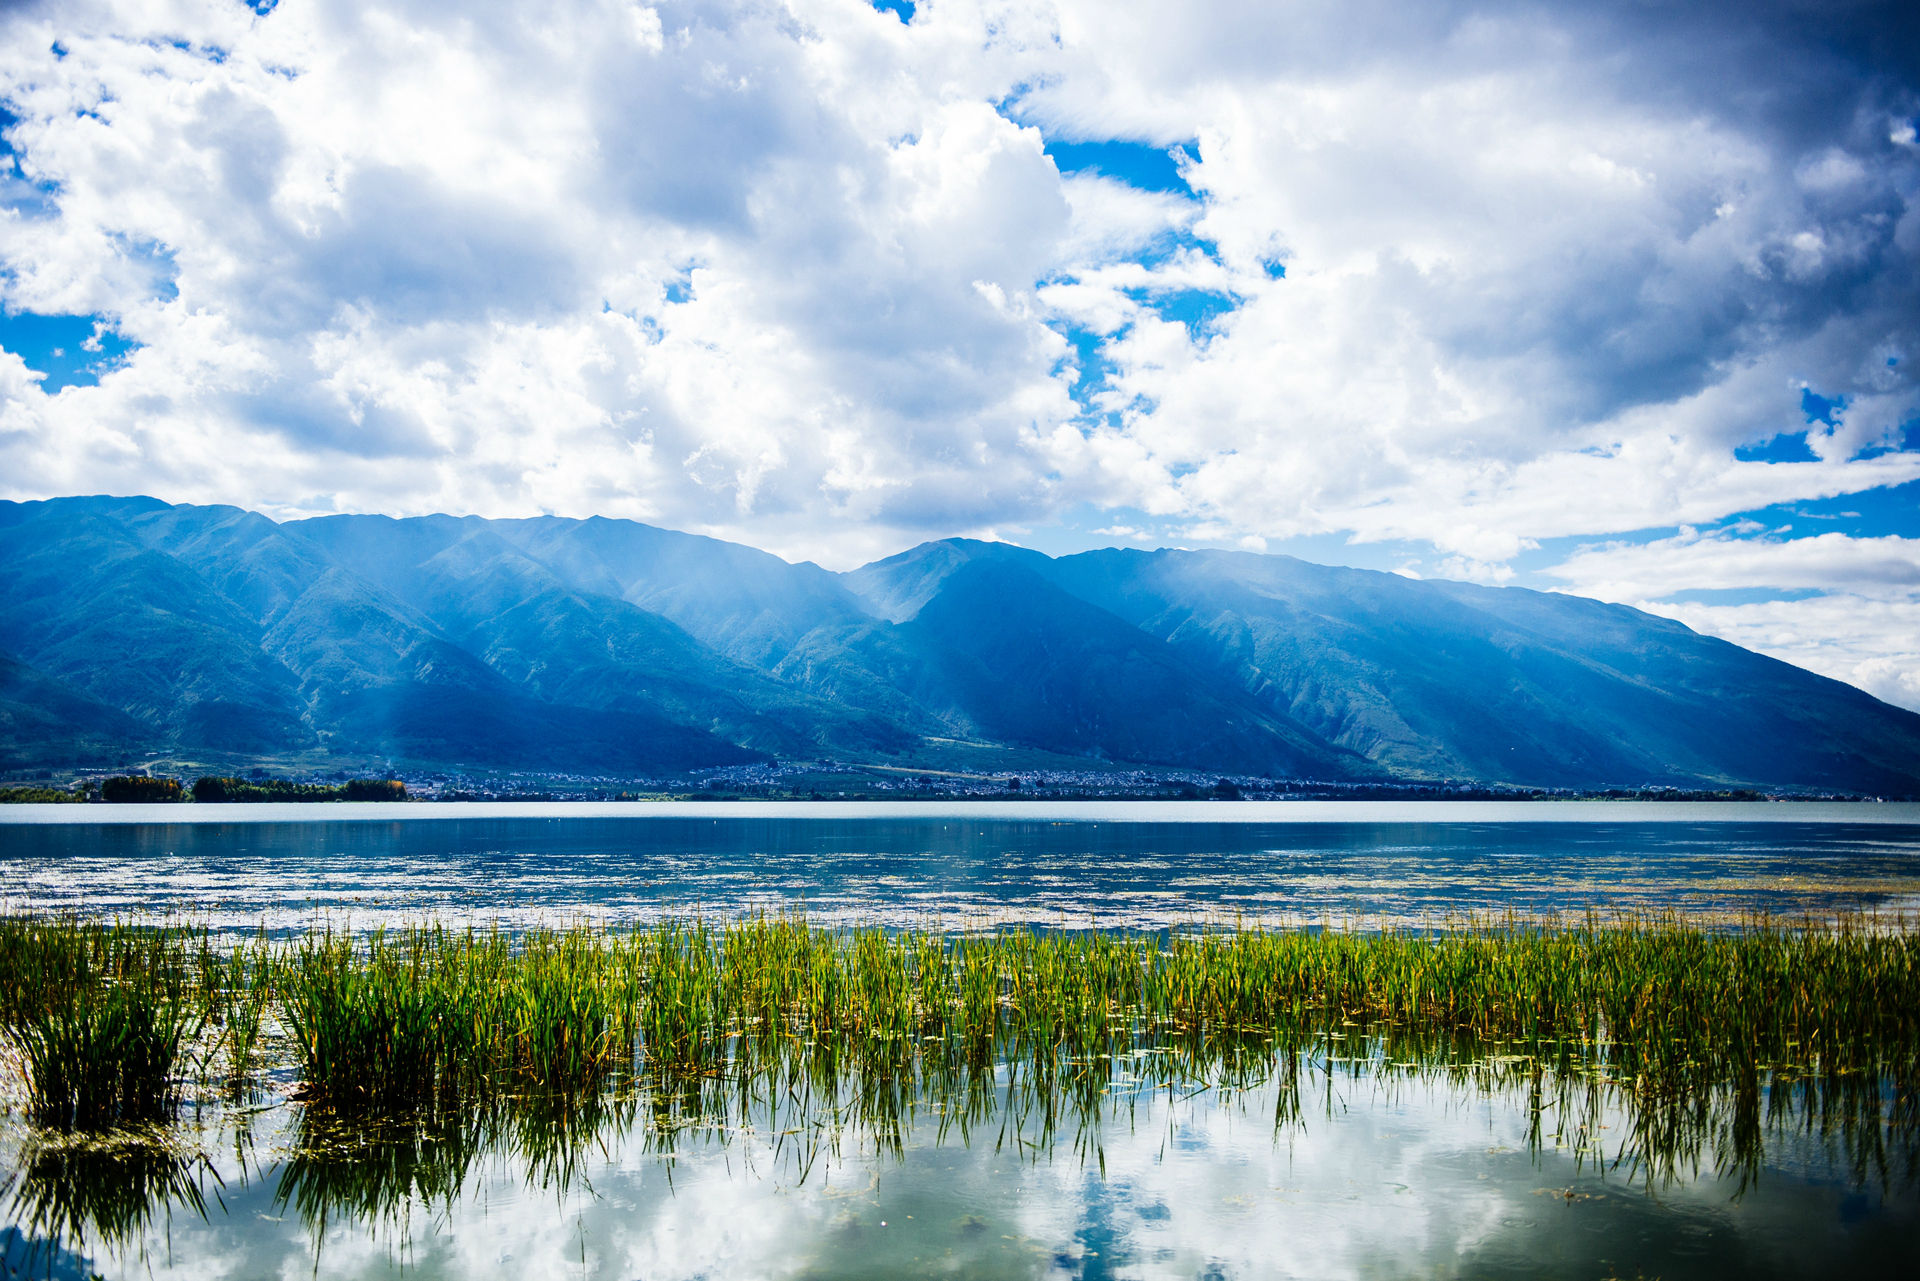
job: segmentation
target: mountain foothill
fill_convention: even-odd
[[[1003,746],[1074,762],[1126,763],[1329,782],[1448,780],[1549,787],[1760,786],[1905,795],[1920,791],[1920,717],[1849,686],[1634,609],[1564,594],[1426,580],[1240,552],[1108,549],[1055,558],[1007,544],[948,538],[842,574],[719,540],[614,519],[328,516],[280,522],[236,507],[172,505],[150,498],[73,497],[0,506],[0,767],[114,765],[137,753],[309,760],[378,758],[418,766],[661,775],[783,758],[922,767],[953,743]]]

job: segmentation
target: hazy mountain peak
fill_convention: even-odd
[[[898,623],[913,619],[938,591],[947,578],[965,566],[978,561],[1003,561],[1043,574],[1054,561],[1042,553],[1012,544],[963,538],[952,538],[924,543],[899,554],[842,574],[841,578],[874,616]]]

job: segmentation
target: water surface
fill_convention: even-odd
[[[585,1277],[1153,1277],[1901,1275],[1920,1230],[1911,1132],[1893,1126],[1864,1138],[1811,1108],[1710,1093],[1650,1141],[1643,1101],[1521,1061],[1450,1073],[1392,1061],[1374,1048],[1308,1051],[1291,1078],[1270,1068],[1177,1080],[1140,1058],[1085,1066],[1094,1085],[1042,1107],[1013,1060],[990,1065],[990,1087],[963,1100],[920,1084],[888,1096],[850,1074],[829,1098],[694,1081],[681,1092],[612,1099],[556,1140],[524,1118],[451,1117],[374,1127],[344,1143],[318,1142],[284,1072],[236,1106],[207,1097],[156,1145],[74,1149],[9,1114],[0,1125],[4,1265],[60,1276]],[[8,910],[195,914],[232,929],[298,930],[318,920],[640,921],[693,910],[716,916],[799,905],[820,920],[1166,928],[1204,920],[1426,922],[1464,911],[1684,910],[1702,917],[1872,909],[1892,918],[1920,903],[1920,807],[1891,805],[814,804],[56,807],[0,816],[0,876]]]
[[[1456,803],[827,803],[18,806],[0,814],[0,882],[11,910],[195,912],[228,927],[298,928],[324,913],[362,925],[435,917],[515,922],[583,916],[628,922],[686,910],[722,915],[803,904],[819,919],[958,925],[987,920],[1156,928],[1203,918],[1418,923],[1465,911],[1528,912],[1674,908],[1703,916],[1871,908],[1898,914],[1920,905],[1920,804]]]

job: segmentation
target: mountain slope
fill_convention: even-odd
[[[935,596],[949,577],[978,562],[993,562],[1018,566],[1050,581],[1057,581],[1057,562],[1041,553],[1009,544],[957,538],[922,544],[904,552],[849,572],[842,577],[872,614],[900,624],[913,619]]]
[[[1370,772],[1359,756],[1334,748],[1284,714],[1263,708],[1236,686],[1188,663],[1178,651],[1107,612],[1071,596],[1016,562],[990,559],[966,564],[943,576],[937,589],[902,630],[930,655],[926,677],[937,678],[942,690],[916,690],[923,703],[943,696],[971,721],[980,737],[1115,760],[1154,761],[1213,769],[1341,779]]]
[[[0,768],[19,766],[115,765],[133,756],[143,755],[157,737],[152,727],[39,672],[9,655],[0,654]]]
[[[810,564],[793,565],[766,552],[709,538],[603,518],[580,520],[546,517],[489,522],[494,530],[578,590],[616,598],[673,621],[692,636],[733,659],[766,669],[775,666],[809,633],[819,627],[864,622],[868,613],[837,576]]]
[[[1554,785],[1752,783],[1906,792],[1920,773],[1920,716],[1874,700],[1859,690],[1630,608],[1558,594],[1411,579],[1242,553],[1100,551],[1051,562],[1052,581],[1172,644],[1318,732],[1395,772]]]
[[[546,518],[490,522],[488,526],[579,592],[613,597],[672,621],[702,644],[739,663],[759,669],[790,690],[805,691],[811,711],[776,708],[757,698],[767,714],[794,725],[808,740],[840,749],[899,752],[914,735],[955,733],[959,725],[907,694],[903,673],[919,670],[924,661],[837,576],[809,563],[792,564],[755,549],[625,521]],[[856,722],[844,721],[847,708],[869,714]],[[841,709],[819,725],[820,707]]]
[[[156,739],[242,753],[300,748],[313,742],[313,732],[302,722],[296,677],[260,649],[261,630],[252,618],[178,560],[149,548],[97,501],[79,500],[72,505],[6,504],[0,511],[0,646],[59,681],[152,727]]]
[[[761,753],[649,707],[575,707],[502,675],[451,639],[434,620],[340,563],[296,531],[239,509],[171,507],[144,499],[77,499],[0,506],[0,604],[7,606],[0,641],[43,671],[136,718],[150,743],[232,755],[312,749],[506,767],[674,770],[762,759]]]
[[[899,728],[863,708],[821,699],[715,651],[670,620],[611,595],[578,589],[498,531],[503,522],[437,517],[400,521],[368,516],[339,516],[292,523],[289,528],[432,621],[460,648],[514,685],[543,699],[596,709],[656,716],[701,729],[754,750],[804,756],[824,746],[846,751],[896,753],[909,738]],[[584,575],[584,581],[618,588],[610,578]]]

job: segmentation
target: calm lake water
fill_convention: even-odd
[[[161,1141],[77,1151],[35,1131],[11,1108],[0,1131],[0,1237],[6,1275],[649,1278],[833,1276],[1075,1277],[1907,1275],[1920,1233],[1911,1133],[1860,1134],[1785,1103],[1756,1129],[1729,1095],[1657,1132],[1620,1092],[1493,1058],[1471,1073],[1395,1061],[1373,1043],[1177,1079],[1146,1055],[1105,1064],[1069,1107],[1002,1062],[965,1100],[929,1090],[774,1095],[699,1086],[696,1097],[615,1099],[588,1118],[441,1118],[330,1143],[315,1140],[283,1074],[249,1106],[191,1108]],[[815,805],[620,805],[24,807],[0,815],[0,892],[5,910],[189,915],[232,931],[443,919],[518,924],[802,907],[819,921],[1176,928],[1199,921],[1421,923],[1464,912],[1680,909],[1698,917],[1920,910],[1920,806],[1840,805],[1038,803]]]
[[[586,917],[628,922],[688,911],[719,915],[802,905],[819,920],[960,926],[987,920],[1155,929],[1200,919],[1420,923],[1463,912],[1675,908],[1702,915],[1920,909],[1920,806],[1899,804],[1341,803],[952,803],[12,806],[0,812],[0,905],[11,911],[188,912],[229,928],[301,929],[321,916],[366,927],[431,917],[519,924]]]

